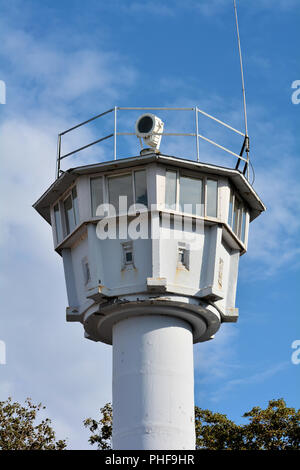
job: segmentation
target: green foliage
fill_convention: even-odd
[[[223,450],[225,449],[230,450],[238,450],[242,448],[241,431],[241,426],[236,425],[235,423],[228,419],[226,415],[218,413],[214,413],[209,410],[203,410],[196,406],[195,409],[195,421],[196,443],[196,449]]]
[[[195,417],[196,449],[219,450],[300,450],[300,410],[297,411],[293,408],[288,408],[283,398],[269,401],[268,407],[264,410],[258,407],[254,407],[251,411],[245,413],[242,417],[247,418],[248,422],[243,425],[238,425],[228,419],[226,415],[195,407]],[[111,448],[112,425],[112,407],[109,402],[100,410],[102,417],[99,421],[91,419],[87,419],[84,423],[92,433],[89,441],[92,445],[96,443],[99,450],[106,450]]]
[[[255,450],[300,450],[300,410],[297,411],[293,408],[287,408],[284,399],[270,400],[268,406],[264,411],[260,407],[256,407],[242,416],[249,419],[249,424],[245,426],[245,442],[248,449]]]
[[[40,404],[36,405],[32,403],[31,398],[26,398],[24,406],[16,402],[12,402],[12,398],[8,398],[8,400],[0,402],[0,450],[62,450],[67,446],[64,440],[55,441],[55,434],[51,426],[51,420],[47,418],[37,424],[36,421],[38,412],[46,408]]]
[[[88,428],[92,434],[89,439],[89,441],[92,445],[96,443],[99,450],[106,450],[111,449],[112,424],[112,407],[111,403],[107,403],[104,407],[99,410],[102,416],[99,421],[89,418],[84,421],[84,426]]]

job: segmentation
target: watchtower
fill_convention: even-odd
[[[238,312],[235,304],[239,259],[247,251],[249,224],[266,209],[248,180],[249,158],[242,155],[248,143],[247,136],[197,108],[191,108],[196,117],[194,133],[168,133],[168,124],[147,111],[136,121],[135,131],[126,135],[135,135],[148,146],[136,156],[117,158],[116,145],[118,136],[116,114],[121,108],[116,107],[96,117],[115,112],[114,129],[111,134],[92,143],[98,143],[109,138],[114,140],[114,160],[83,165],[61,172],[60,164],[62,159],[90,146],[90,144],[66,155],[61,155],[61,140],[66,131],[59,136],[56,180],[33,206],[52,227],[54,247],[63,260],[68,299],[67,321],[83,323],[85,338],[110,344],[113,348],[113,448],[118,449],[193,449],[195,445],[194,412],[193,343],[211,340],[223,322],[237,322]],[[237,154],[198,133],[198,112],[244,136],[242,150]],[[170,135],[195,136],[197,154],[184,158],[167,155],[159,151],[160,141]],[[199,161],[199,139],[203,139],[237,157],[237,166],[233,169]]]

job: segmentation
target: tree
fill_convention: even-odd
[[[195,409],[195,423],[196,445],[196,449],[223,450],[225,449],[230,450],[239,450],[242,448],[241,429],[242,427],[229,420],[225,414],[215,413],[209,410],[203,410],[196,406]]]
[[[297,411],[293,408],[287,408],[284,399],[270,400],[268,406],[264,411],[259,407],[255,407],[250,411],[245,413],[244,417],[249,419],[250,423],[245,426],[245,443],[250,450],[300,450],[300,410]]]
[[[51,426],[51,420],[47,418],[38,423],[36,423],[38,413],[46,408],[41,403],[36,405],[32,403],[31,398],[26,398],[24,406],[17,402],[13,402],[10,397],[5,401],[0,401],[0,450],[63,450],[66,446],[66,440],[55,440],[55,433]]]
[[[99,450],[106,450],[111,449],[112,425],[112,405],[108,402],[104,407],[99,410],[102,416],[99,421],[89,418],[84,421],[84,426],[88,428],[92,433],[89,439],[89,441],[92,445],[96,443]]]
[[[297,411],[293,408],[288,408],[283,398],[269,401],[268,407],[264,410],[259,407],[255,407],[250,411],[245,413],[242,417],[248,419],[247,423],[243,425],[238,425],[226,417],[226,415],[195,407],[195,417],[196,449],[219,450],[300,450],[300,410]],[[90,418],[84,422],[85,426],[89,428],[92,433],[89,441],[92,445],[96,443],[99,450],[106,450],[111,448],[112,425],[112,407],[109,402],[100,411],[102,416],[99,421],[94,420]]]

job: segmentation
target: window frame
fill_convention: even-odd
[[[56,245],[58,245],[62,242],[65,237],[64,236],[64,227],[62,218],[62,214],[60,200],[58,200],[53,206],[53,216],[55,227],[55,235]],[[58,219],[60,224],[61,236],[61,240],[58,235],[59,230],[58,229],[57,220],[55,214],[56,211],[55,210],[56,206],[58,209]]]
[[[100,216],[93,215],[92,197],[91,188],[91,180],[99,178],[102,178],[103,200],[103,204],[110,204],[109,191],[109,178],[115,178],[125,176],[130,176],[131,180],[130,186],[131,188],[133,205],[135,208],[137,204],[141,204],[136,202],[135,174],[136,172],[143,171],[145,172],[146,180],[146,190],[147,204],[145,207],[149,208],[148,194],[147,168],[143,167],[141,168],[135,168],[130,170],[126,169],[117,173],[111,172],[102,174],[101,176],[93,175],[89,176],[90,198],[90,211],[92,218],[99,218]],[[115,213],[118,215],[118,212]]]
[[[121,262],[121,269],[122,271],[135,268],[134,259],[134,247],[133,240],[129,240],[121,243],[121,257],[122,255]],[[131,260],[128,261],[126,255],[130,253],[131,255]]]
[[[64,223],[63,224],[63,228],[64,238],[65,238],[71,234],[76,228],[79,224],[79,217],[80,219],[79,212],[79,206],[77,206],[78,208],[77,216],[78,214],[78,220],[77,220],[75,207],[74,202],[73,193],[74,187],[76,190],[76,194],[77,202],[78,204],[78,194],[76,184],[70,188],[65,196],[60,200],[62,204],[63,210],[63,219]],[[68,232],[67,228],[69,224],[66,213],[65,208],[65,202],[70,196],[72,203],[72,209],[74,220],[74,227],[71,231],[70,226],[69,228],[70,230]]]
[[[237,192],[235,188],[230,184],[230,195],[228,208],[228,212],[227,223],[234,234],[245,246],[246,243],[247,223],[249,212],[248,206],[244,200]],[[234,217],[236,200],[238,200],[240,206],[238,210],[237,233],[235,232],[234,227]],[[231,197],[232,199],[232,204],[231,219],[229,222],[230,209]],[[243,227],[243,217],[245,217],[244,230]]]
[[[94,216],[93,211],[92,190],[92,180],[101,179],[102,185],[102,203],[103,205],[106,201],[105,195],[106,191],[105,183],[105,179],[104,175],[98,176],[94,175],[96,176],[90,176],[89,180],[89,184],[90,202],[90,213],[92,218],[97,217],[99,217],[95,214]]]
[[[218,219],[219,213],[219,179],[215,177],[208,176],[204,176],[204,213],[205,217],[211,218],[214,219]],[[207,199],[208,201],[207,192],[207,180],[211,180],[216,182],[217,183],[216,194],[216,216],[213,216],[207,215]]]
[[[176,173],[176,207],[175,211],[178,212],[183,213],[180,209],[180,177],[185,177],[200,180],[202,181],[202,195],[201,193],[202,200],[203,210],[200,216],[201,217],[217,220],[219,217],[219,179],[213,175],[213,176],[204,174],[196,175],[192,171],[175,169],[171,168],[166,168],[165,177],[165,183],[166,183],[166,175],[168,171]],[[216,210],[216,216],[207,216],[207,180],[211,180],[216,181],[217,185]],[[167,210],[173,210],[166,206],[166,184],[165,185],[164,205]],[[199,217],[199,215],[193,214],[187,214],[192,216]]]

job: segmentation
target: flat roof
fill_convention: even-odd
[[[260,213],[267,209],[249,182],[240,170],[195,161],[161,154],[151,153],[151,154],[104,162],[72,168],[62,173],[60,176],[43,194],[33,205],[39,214],[51,225],[50,212],[50,206],[74,183],[78,176],[90,174],[100,173],[116,169],[129,168],[154,162],[176,167],[191,169],[202,173],[213,174],[228,177],[248,204],[250,208],[250,221],[254,220]]]

